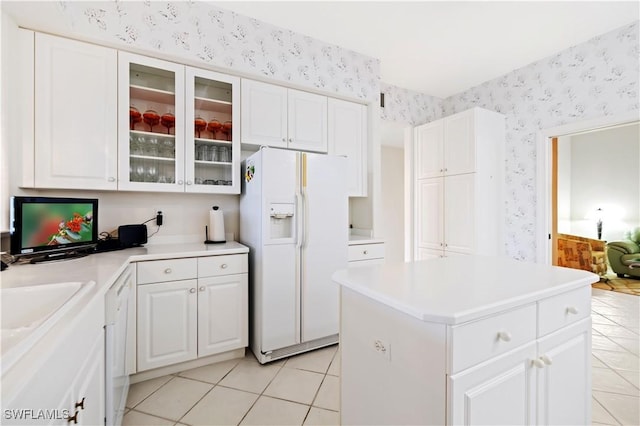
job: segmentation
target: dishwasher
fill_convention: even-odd
[[[107,426],[116,426],[121,424],[129,387],[129,375],[134,373],[135,366],[134,353],[135,337],[135,282],[134,278],[135,265],[129,265],[107,292],[105,302],[106,306],[105,337],[105,413]]]

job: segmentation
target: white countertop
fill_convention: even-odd
[[[384,243],[384,240],[377,238],[373,238],[368,236],[362,235],[358,235],[350,234],[349,237],[349,245],[373,244]]]
[[[388,306],[424,321],[452,324],[459,324],[497,312],[597,282],[599,277],[591,272],[517,261],[509,258],[477,256],[455,256],[409,263],[392,263],[340,270],[333,275],[333,279],[343,286]]]

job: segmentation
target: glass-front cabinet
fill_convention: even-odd
[[[240,144],[239,127],[235,125],[234,119],[239,119],[239,78],[196,68],[186,67],[186,124],[186,162],[185,175],[187,192],[239,193],[240,188],[239,181]]]
[[[239,117],[239,78],[124,52],[119,52],[119,189],[143,191],[222,193],[240,193],[239,177],[240,145],[233,121]]]

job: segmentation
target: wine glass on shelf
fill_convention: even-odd
[[[153,132],[153,126],[157,125],[160,121],[160,117],[156,111],[152,110],[148,110],[143,113],[143,120],[150,128],[150,132]]]
[[[221,129],[222,125],[218,119],[214,118],[208,123],[207,128],[207,130],[211,132],[212,134],[212,139],[216,139],[215,134]]]
[[[222,130],[221,128],[222,133],[226,136],[227,141],[231,140],[230,137],[232,129],[232,122],[230,121],[225,121],[222,125]]]
[[[171,113],[164,113],[160,118],[160,124],[165,127],[167,128],[167,134],[170,134],[170,129],[174,127],[175,125],[175,116]]]
[[[207,126],[207,121],[202,118],[198,116],[198,117],[195,118],[194,123],[195,130],[197,133],[197,137],[201,139],[201,131],[206,130]]]
[[[134,130],[135,126],[135,124],[141,122],[142,120],[142,115],[134,106],[130,106],[130,130]]]

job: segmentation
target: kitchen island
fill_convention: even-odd
[[[390,263],[338,271],[332,278],[341,285],[341,424],[591,424],[591,320],[590,315],[591,283],[598,281],[597,275],[588,272],[523,262],[505,258],[476,256],[460,256],[408,263]]]

